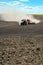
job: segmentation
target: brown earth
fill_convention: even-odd
[[[12,23],[10,23],[2,22],[4,23],[0,22],[0,65],[43,65],[43,16],[35,16],[35,18],[37,18],[41,20],[41,23],[40,23],[36,25],[31,25],[23,26],[19,26],[18,23],[14,23],[16,24]]]
[[[9,22],[0,22],[0,35],[9,35],[7,34],[12,35],[25,35],[23,34],[32,35],[39,35],[43,34],[43,16],[36,16],[34,17],[41,20],[41,23],[40,23],[36,25],[31,25],[19,26],[18,23],[13,23],[15,22],[9,23],[11,22],[7,23]]]
[[[23,36],[12,36],[8,35],[10,36],[0,36],[0,65],[43,65],[43,36],[27,36],[29,35]]]

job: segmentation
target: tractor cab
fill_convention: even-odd
[[[22,19],[21,22],[22,20],[21,25],[27,25],[27,23],[26,19]]]

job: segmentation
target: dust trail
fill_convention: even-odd
[[[10,11],[12,12],[9,11],[7,12],[1,13],[0,17],[2,17],[0,19],[2,19],[9,22],[10,21],[16,21],[20,24],[22,19],[29,19],[31,23],[32,22],[33,22],[37,24],[38,23],[40,23],[40,20],[36,19],[35,19],[33,15],[27,15],[21,12],[14,11],[16,12],[12,11],[14,12]]]

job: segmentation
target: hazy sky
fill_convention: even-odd
[[[13,10],[11,11],[17,10],[18,12],[18,10],[28,14],[43,14],[43,0],[0,0],[0,12],[10,11]]]

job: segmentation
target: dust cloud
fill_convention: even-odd
[[[40,23],[40,20],[34,18],[34,16],[29,14],[30,15],[26,15],[25,13],[14,11],[16,12],[12,11],[10,11],[6,12],[0,13],[0,20],[3,19],[1,20],[8,21],[9,22],[10,20],[10,22],[15,21],[19,23],[20,26],[20,24],[22,19],[29,19],[31,23],[33,22],[37,24],[38,23]]]

